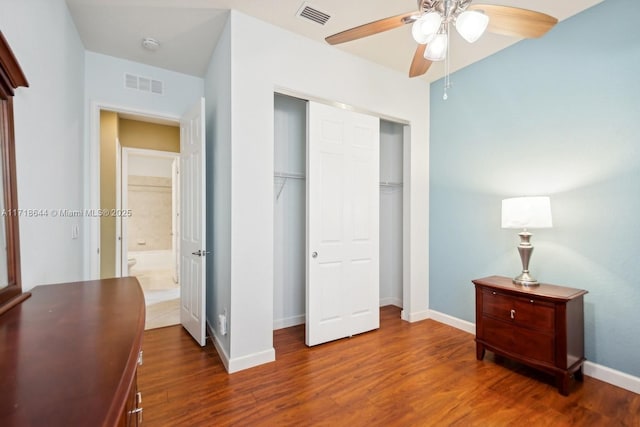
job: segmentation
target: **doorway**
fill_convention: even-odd
[[[305,284],[306,276],[306,176],[307,100],[285,95],[274,94],[274,321],[274,330],[304,324],[306,312],[305,302],[306,294]],[[403,250],[404,244],[405,221],[403,212],[404,196],[403,183],[406,141],[408,126],[403,123],[380,119],[380,170],[379,183],[380,200],[379,213],[380,224],[379,265],[379,307],[390,305],[403,306],[403,287],[405,267]]]
[[[100,267],[101,277],[137,276],[145,296],[146,306],[146,329],[180,324],[179,241],[179,191],[178,168],[180,144],[180,132],[179,123],[158,120],[110,111],[101,111],[101,142],[100,177],[101,211],[116,214],[100,217],[100,230],[101,252]]]
[[[144,292],[147,309],[146,318],[146,329],[180,324],[179,243],[178,229],[179,209],[178,153],[122,147],[121,171],[121,204],[119,210],[131,214],[118,217],[121,223],[122,237],[120,242],[121,264],[120,276],[136,276]]]

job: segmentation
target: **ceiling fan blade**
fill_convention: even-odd
[[[355,27],[327,37],[325,39],[329,44],[333,45],[359,39],[365,37],[393,29],[414,21],[408,18],[417,13],[413,11],[406,13],[382,19]]]
[[[483,4],[471,4],[468,9],[471,10],[477,10],[485,12],[490,18],[487,30],[494,33],[510,36],[526,38],[539,38],[557,24],[558,20],[554,17],[543,13],[530,10],[506,6]]]
[[[433,62],[424,58],[424,53],[426,49],[427,45],[425,44],[419,44],[415,52],[411,65],[409,73],[409,77],[416,77],[425,74],[428,70],[432,63]]]

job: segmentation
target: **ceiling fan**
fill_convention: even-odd
[[[540,12],[513,7],[488,4],[471,4],[473,0],[418,0],[418,10],[382,19],[355,27],[330,36],[325,39],[329,44],[333,45],[355,40],[403,26],[412,23],[412,36],[418,44],[409,71],[409,78],[425,74],[433,62],[446,59],[449,45],[450,25],[454,25],[457,31],[466,41],[473,43],[487,30],[493,33],[524,38],[536,38],[542,36],[558,22],[556,18]]]

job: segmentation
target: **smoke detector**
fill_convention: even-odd
[[[159,41],[154,38],[150,37],[144,37],[141,43],[143,48],[150,51],[154,52],[158,50],[160,46],[160,45]]]

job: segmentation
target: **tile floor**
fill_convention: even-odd
[[[146,306],[146,315],[145,330],[180,324],[180,290],[179,285],[174,282],[171,270],[136,270],[135,267],[131,269],[130,274],[137,277],[140,283],[144,293]]]

